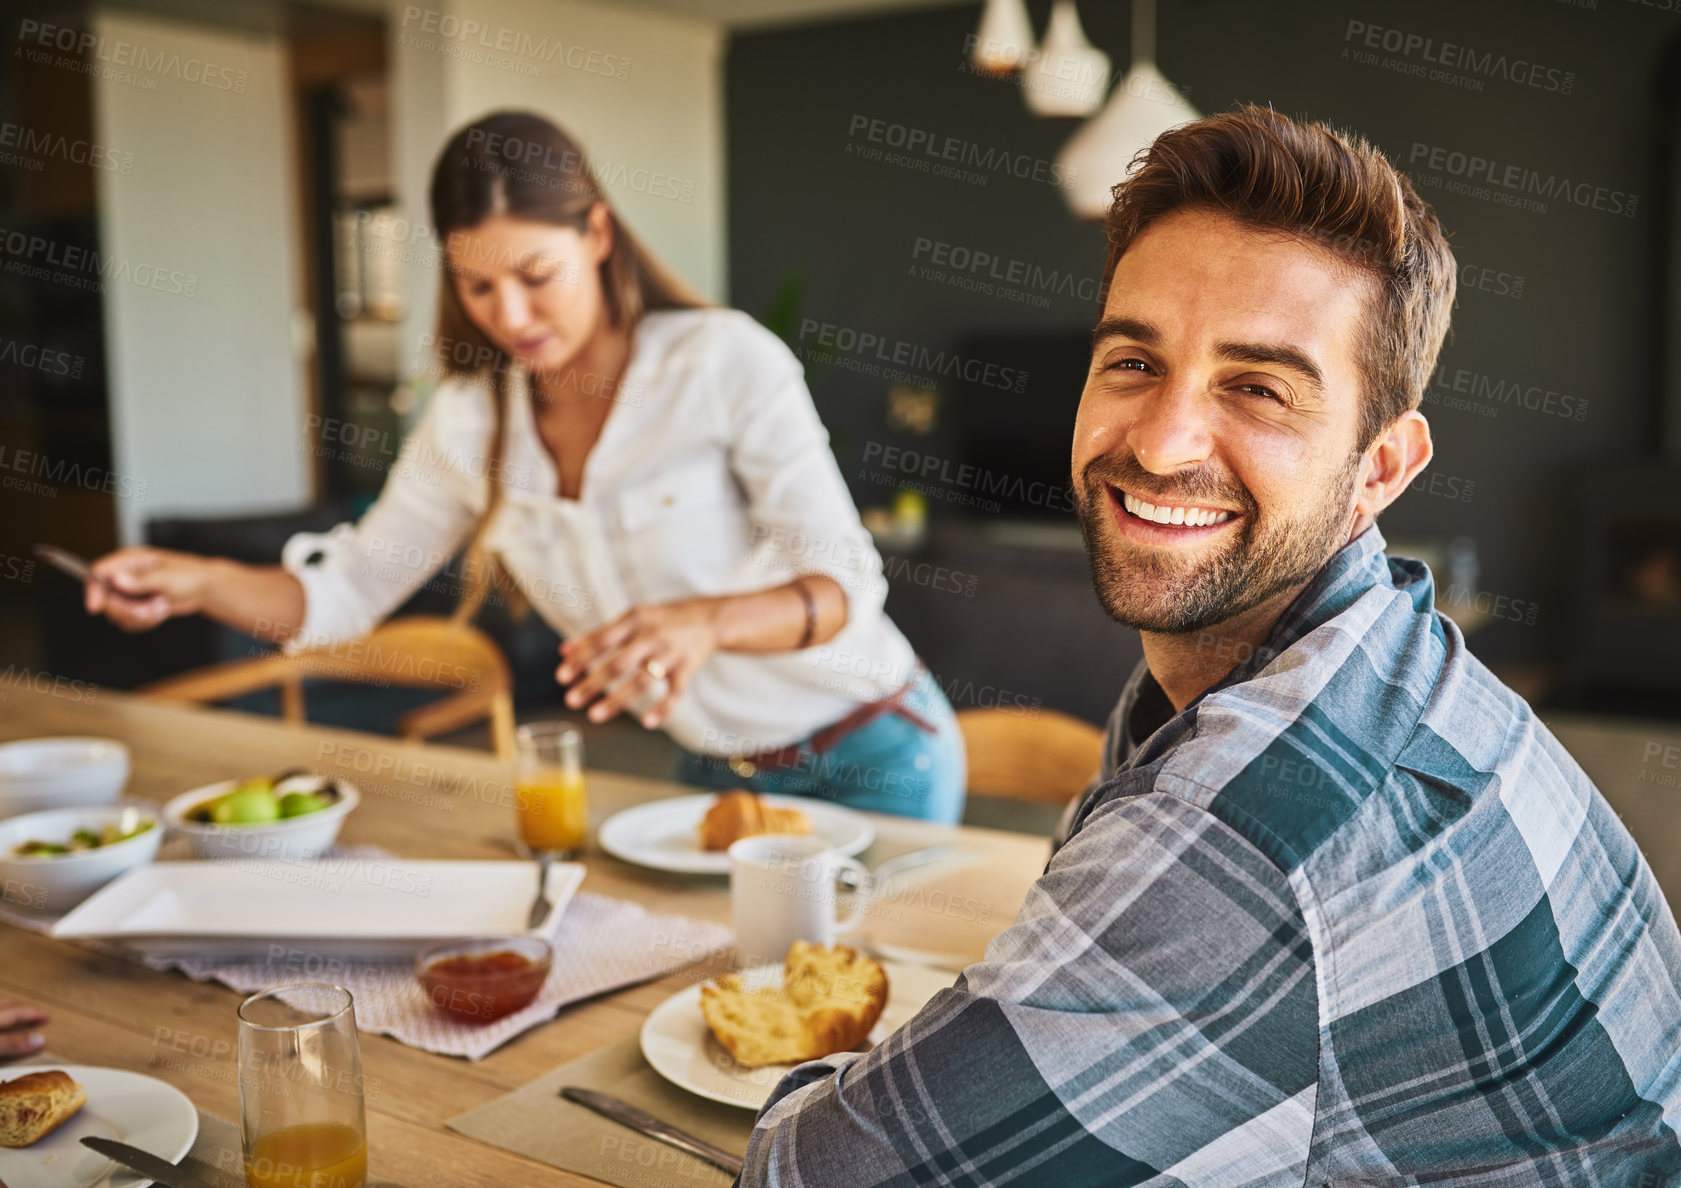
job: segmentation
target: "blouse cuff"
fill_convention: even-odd
[[[282,550],[281,565],[300,582],[305,594],[305,613],[302,625],[280,646],[283,654],[289,655],[367,633],[373,624],[358,624],[354,599],[340,570],[347,560],[344,551],[354,530],[354,525],[341,524],[327,534],[300,532],[288,539]]]

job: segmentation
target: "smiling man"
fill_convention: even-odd
[[[1073,440],[1073,473],[1097,596],[1115,619],[1142,632],[1145,656],[1111,718],[1103,775],[1067,815],[1052,859],[1014,922],[955,983],[874,1051],[803,1065],[782,1082],[759,1120],[741,1183],[795,1186],[932,1185],[1370,1186],[1655,1188],[1681,1183],[1681,936],[1644,860],[1591,782],[1524,703],[1468,652],[1458,628],[1435,612],[1432,576],[1420,562],[1388,557],[1374,521],[1430,460],[1430,432],[1417,407],[1449,325],[1455,263],[1434,215],[1383,156],[1363,141],[1253,107],[1166,133],[1117,193],[1109,218],[1108,288]]]

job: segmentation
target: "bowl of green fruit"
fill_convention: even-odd
[[[332,847],[345,817],[360,803],[357,789],[346,783],[296,770],[269,777],[229,780],[181,794],[164,805],[163,818],[171,830],[192,838],[201,856],[208,858],[315,859]]]
[[[0,824],[0,888],[7,902],[46,912],[65,912],[118,876],[154,859],[163,833],[155,805],[135,801],[107,805],[45,810],[13,817]]]

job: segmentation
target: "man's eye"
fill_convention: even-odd
[[[1145,360],[1134,357],[1127,357],[1108,364],[1102,370],[1107,371],[1130,370],[1135,369],[1132,365],[1136,365],[1136,369],[1140,371],[1149,371],[1149,365]]]
[[[1244,391],[1270,399],[1282,404],[1288,403],[1279,393],[1263,385],[1257,384],[1244,384],[1238,386],[1240,391]]]

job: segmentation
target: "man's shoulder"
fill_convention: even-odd
[[[1455,662],[1435,614],[1419,610],[1404,591],[1374,587],[1343,612],[1292,643],[1244,680],[1214,689],[1192,707],[1181,739],[1159,766],[1153,786],[1187,798],[1234,826],[1288,873],[1296,869],[1380,794],[1402,755],[1412,747]]]
[[[1151,786],[1189,799],[1233,826],[1288,873],[1311,864],[1311,875],[1335,879],[1339,862],[1350,879],[1368,876],[1374,865],[1403,864],[1465,822],[1477,805],[1516,781],[1545,779],[1579,803],[1594,793],[1591,784],[1522,699],[1467,650],[1457,629],[1398,590],[1379,591],[1303,638],[1248,679],[1212,692],[1192,709],[1183,737],[1159,765]]]

